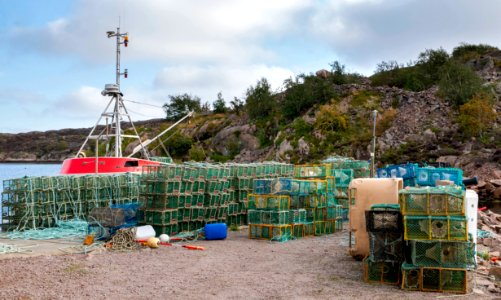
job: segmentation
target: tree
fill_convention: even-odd
[[[225,101],[222,96],[222,94],[220,91],[217,95],[217,99],[214,101],[213,106],[213,112],[216,113],[226,113],[228,109],[227,109]]]
[[[455,106],[459,106],[465,103],[474,95],[481,91],[482,87],[482,80],[469,68],[455,61],[449,60],[440,70],[439,95]]]
[[[246,102],[245,107],[250,119],[253,120],[264,119],[274,114],[275,109],[276,105],[276,101],[272,94],[271,90],[271,86],[265,78],[261,78],[257,83],[255,87],[252,86],[247,89],[246,96]]]
[[[492,100],[490,95],[486,93],[481,93],[475,95],[470,101],[460,106],[460,113],[458,117],[458,122],[462,131],[469,137],[476,136],[482,137],[483,132],[488,129],[491,128],[496,119],[497,114],[493,111],[492,104]]]
[[[185,94],[173,96],[174,95],[169,95],[169,103],[164,103],[163,108],[166,113],[166,120],[173,121],[177,120],[185,115],[190,111],[201,112],[201,99],[196,96],[192,96],[185,93]]]
[[[231,109],[232,111],[238,115],[240,115],[240,114],[244,107],[244,102],[238,98],[236,97],[234,97],[234,100],[230,101]]]

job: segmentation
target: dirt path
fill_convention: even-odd
[[[205,251],[192,251],[176,246],[163,246],[158,249],[146,249],[125,253],[79,254],[13,258],[0,260],[0,299],[143,299],[147,298],[166,299],[344,299],[352,298],[365,299],[431,299],[444,294],[401,291],[398,287],[363,283],[362,278],[362,265],[347,255],[347,231],[323,237],[311,237],[283,243],[273,243],[266,241],[249,240],[245,229],[238,232],[230,232],[227,241],[199,241],[194,244],[207,247]],[[458,297],[462,299],[478,299],[479,295]]]

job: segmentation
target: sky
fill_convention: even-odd
[[[134,121],[166,117],[161,106],[168,102],[169,95],[189,94],[200,97],[202,101],[212,103],[220,91],[227,104],[236,97],[244,100],[246,90],[262,78],[266,78],[276,92],[283,90],[283,81],[303,73],[309,74],[321,69],[330,69],[331,62],[340,61],[348,71],[371,76],[380,61],[396,60],[405,63],[415,60],[420,52],[441,47],[450,52],[461,43],[477,44],[482,43],[500,47],[501,1],[493,0],[241,0],[43,0],[0,0],[0,133],[11,133],[93,127],[109,100],[101,95],[104,84],[115,82],[115,39],[108,39],[105,32],[118,29],[129,34],[129,47],[122,49],[122,69],[127,68],[130,76],[121,79],[121,87],[128,110]]]

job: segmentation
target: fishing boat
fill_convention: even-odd
[[[66,175],[89,174],[110,174],[132,172],[136,173],[141,172],[143,166],[148,165],[158,165],[162,163],[151,159],[146,147],[180,123],[194,114],[190,112],[171,126],[152,139],[142,141],[132,120],[124,104],[123,94],[120,89],[120,79],[122,75],[126,79],[128,75],[128,70],[126,69],[122,72],[120,66],[120,53],[122,44],[127,48],[129,40],[128,33],[121,33],[119,26],[116,31],[107,31],[108,38],[116,38],[116,82],[113,84],[106,84],[104,90],[100,93],[106,97],[110,97],[109,102],[77,153],[75,157],[64,160],[60,173]],[[122,146],[124,138],[131,140],[137,144],[131,154],[123,157]],[[87,157],[85,150],[87,145],[95,141],[94,148],[93,157]],[[132,134],[124,134],[123,129],[124,121],[130,123],[130,129],[132,129]],[[104,142],[106,152],[103,156],[99,156],[100,148]],[[139,154],[142,158],[134,157]]]

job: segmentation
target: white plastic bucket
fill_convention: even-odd
[[[156,232],[155,231],[151,225],[143,225],[145,226],[140,226],[136,227],[136,231],[135,238],[137,240],[145,240],[151,237],[155,237],[156,236]]]

